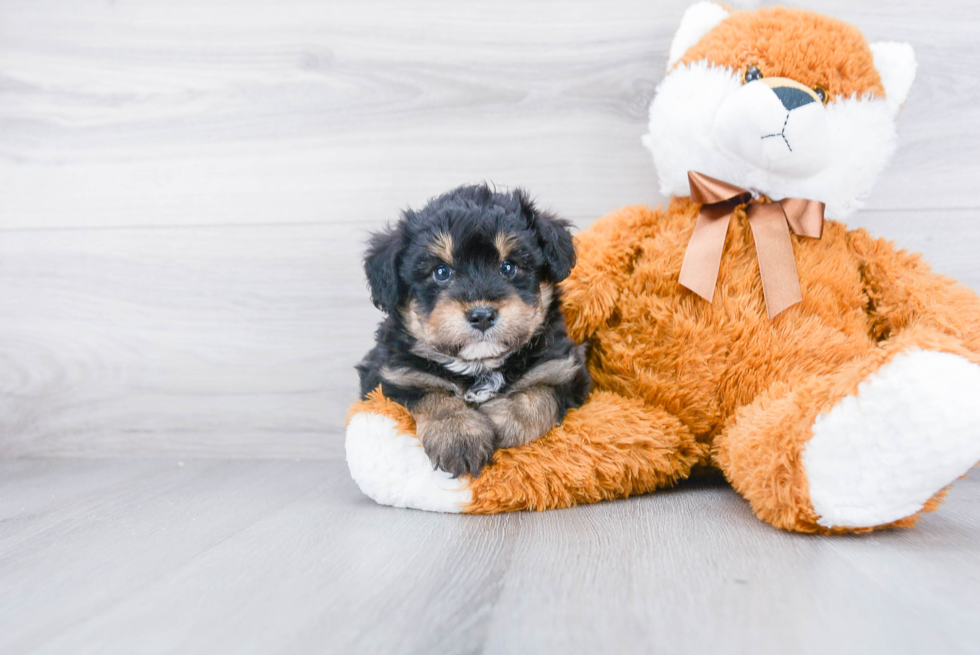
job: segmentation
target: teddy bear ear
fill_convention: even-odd
[[[883,42],[874,43],[870,45],[873,56],[874,65],[878,72],[885,90],[886,101],[895,113],[906,100],[915,77],[917,64],[914,50],[910,44],[901,42]]]
[[[724,7],[713,2],[702,1],[690,6],[685,12],[679,27],[672,41],[669,54],[668,71],[693,46],[709,31],[730,15]]]

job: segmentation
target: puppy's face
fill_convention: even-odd
[[[401,311],[406,328],[413,337],[426,347],[439,353],[467,360],[497,358],[510,352],[527,342],[543,323],[552,299],[553,287],[544,270],[544,259],[533,232],[510,225],[480,225],[480,221],[466,222],[418,235],[408,250],[402,278],[408,290],[408,303]]]
[[[420,212],[406,212],[401,222],[393,229],[374,237],[365,263],[375,302],[385,311],[396,312],[409,335],[415,340],[416,354],[444,356],[462,360],[483,360],[501,358],[527,342],[544,325],[554,294],[554,283],[566,277],[574,261],[574,252],[566,223],[534,208],[523,192],[495,193],[484,186],[462,187],[432,201]]]

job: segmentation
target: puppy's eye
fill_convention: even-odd
[[[814,91],[822,103],[825,104],[828,102],[828,95],[825,89],[819,85],[814,87]]]
[[[747,83],[758,80],[763,78],[763,75],[761,71],[758,67],[753,65],[746,68],[746,69],[743,75],[743,83]]]
[[[448,283],[452,276],[453,270],[448,266],[444,264],[441,264],[434,269],[432,276],[435,281],[440,284],[444,284]]]
[[[500,274],[504,277],[508,279],[512,279],[517,273],[518,267],[509,260],[506,260],[501,263],[500,268]]]

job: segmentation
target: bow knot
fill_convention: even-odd
[[[728,226],[735,209],[744,205],[755,243],[765,301],[770,319],[802,300],[790,229],[797,235],[820,239],[822,235],[824,202],[798,198],[786,198],[777,202],[769,202],[765,199],[755,200],[750,191],[694,171],[688,171],[692,200],[702,206],[681,267],[679,283],[711,303],[716,284]]]

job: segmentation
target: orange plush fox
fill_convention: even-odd
[[[936,508],[946,487],[980,461],[980,301],[972,291],[932,272],[920,259],[840,223],[856,210],[895,148],[895,118],[915,78],[915,56],[909,44],[868,43],[853,26],[807,11],[777,8],[737,12],[703,1],[688,9],[671,47],[668,70],[652,102],[646,144],[652,151],[663,193],[674,197],[666,208],[627,207],[601,219],[577,237],[578,264],[564,285],[565,312],[572,337],[589,344],[588,362],[596,387],[588,402],[546,436],[524,447],[499,451],[479,477],[454,479],[432,468],[414,436],[408,412],[377,394],[353,408],[346,441],[350,471],[363,491],[380,503],[433,510],[483,513],[563,507],[653,491],[688,477],[695,466],[717,466],[765,522],[794,531],[833,533],[912,525],[919,513]]]

